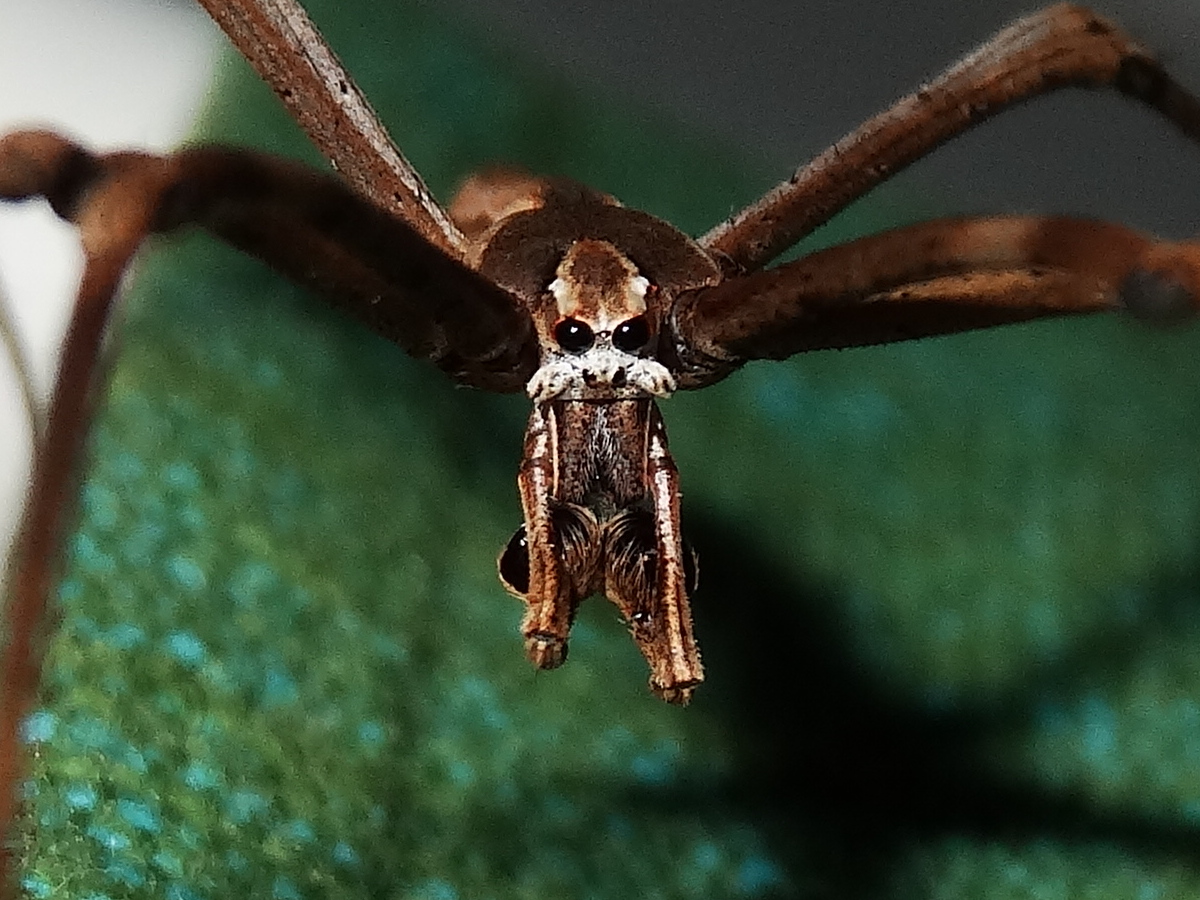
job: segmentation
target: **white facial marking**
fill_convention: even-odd
[[[653,288],[650,281],[639,273],[633,262],[613,245],[605,241],[586,239],[575,242],[560,261],[554,278],[545,286],[559,317],[574,319],[591,330],[594,343],[580,352],[569,352],[557,343],[553,321],[545,322],[542,343],[542,364],[527,384],[528,395],[540,404],[554,399],[598,400],[669,396],[677,386],[670,372],[656,360],[641,357],[649,348],[630,353],[613,346],[613,334],[621,324],[648,312],[647,297]]]
[[[545,363],[533,375],[527,385],[527,393],[537,404],[557,399],[628,399],[651,396],[666,398],[674,392],[677,386],[674,378],[666,367],[654,360],[639,358],[608,347],[596,347],[586,353],[575,356],[566,355]]]
[[[560,277],[556,277],[548,286],[548,290],[555,299],[560,315],[569,316],[574,312],[577,303],[572,294],[569,284]]]

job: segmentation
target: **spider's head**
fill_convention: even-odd
[[[662,316],[657,287],[641,274],[630,258],[607,240],[583,239],[575,241],[562,258],[535,317],[541,348],[541,366],[529,382],[528,393],[537,403],[553,399],[609,399],[669,395],[676,387],[670,372],[654,359]]]

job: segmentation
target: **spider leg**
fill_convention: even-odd
[[[43,195],[60,216],[84,226],[86,220],[102,217],[106,225],[120,229],[123,222],[99,209],[94,198],[123,192],[137,208],[143,235],[198,224],[233,246],[258,257],[294,281],[311,288],[417,358],[429,358],[459,382],[489,390],[507,392],[522,390],[537,364],[537,348],[531,320],[522,306],[507,292],[431,244],[417,230],[366,201],[333,176],[322,175],[296,163],[250,151],[219,147],[194,148],[164,157],[133,153],[94,155],[60,137],[46,132],[17,132],[0,139],[0,199],[17,200]],[[103,229],[97,223],[95,241]]]
[[[528,557],[528,583],[523,593],[526,609],[521,628],[527,657],[539,669],[556,668],[566,661],[569,632],[581,595],[589,590],[578,591],[563,557],[558,551],[561,541],[554,522],[553,495],[555,476],[555,428],[548,407],[536,404],[528,422],[523,458],[518,474],[518,486],[523,509]]]
[[[1180,320],[1200,310],[1200,242],[1159,242],[1119,225],[1071,218],[1003,217],[939,220],[897,229],[826,250],[787,264],[683,295],[672,310],[675,340],[684,370],[699,374],[680,378],[681,387],[699,387],[722,376],[746,360],[783,357],[810,350],[879,344],[1048,317],[1124,309],[1139,317],[1161,322]]]
[[[257,73],[269,84],[303,130],[350,185],[379,208],[404,220],[428,241],[457,259],[464,259],[468,241],[435,200],[418,173],[397,148],[366,99],[296,0],[199,0]]]
[[[84,272],[62,348],[60,368],[51,399],[49,413],[36,444],[30,490],[8,571],[5,622],[7,640],[0,666],[0,682],[5,686],[0,703],[0,823],[11,823],[24,760],[19,725],[33,704],[40,676],[47,601],[51,593],[58,545],[71,504],[75,464],[86,434],[91,410],[91,382],[110,309],[128,265],[151,226],[149,207],[142,202],[143,191],[156,180],[158,172],[135,170],[98,188],[74,217],[80,229],[84,253]],[[0,197],[7,199],[38,192],[65,204],[70,152],[62,145],[49,149],[39,159],[46,166],[15,165],[0,142]]]
[[[680,489],[678,471],[667,447],[665,429],[656,409],[650,424],[647,475],[654,509],[656,553],[657,558],[655,594],[659,607],[652,612],[663,620],[655,625],[662,638],[652,646],[638,642],[651,667],[651,690],[670,703],[687,704],[695,687],[703,681],[703,668],[694,634],[685,567],[685,549],[680,524]],[[633,635],[639,633],[635,622]]]
[[[736,272],[757,270],[872,188],[944,142],[1019,102],[1065,87],[1112,87],[1155,108],[1192,138],[1200,141],[1200,100],[1180,86],[1148,52],[1110,22],[1083,7],[1061,3],[1018,20],[938,77],[864,124],[797,171],[754,204],[709,231],[698,241]]]
[[[680,495],[678,471],[667,447],[666,433],[658,410],[652,407],[647,429],[645,476],[648,506],[630,506],[605,524],[603,592],[623,614],[633,639],[649,666],[651,691],[668,702],[685,706],[704,676],[698,647],[694,635],[689,594],[695,587],[694,555],[684,542],[680,527]]]
[[[32,478],[32,484],[9,575],[9,600],[5,612],[9,637],[0,672],[0,787],[11,788],[19,777],[20,721],[32,702],[40,670],[40,641],[60,538],[70,509],[75,468],[90,416],[90,395],[106,321],[129,263],[148,235],[195,223],[323,294],[414,355],[429,358],[462,382],[493,390],[519,391],[536,364],[537,349],[529,316],[509,294],[430,243],[419,231],[377,208],[337,180],[286,161],[246,151],[207,147],[163,157],[137,153],[93,154],[48,132],[18,132],[0,138],[0,200],[17,201],[44,196],[58,215],[78,225],[85,256],[84,271],[61,356],[60,367]],[[11,821],[16,791],[0,789],[0,823]]]
[[[40,443],[43,423],[39,400],[36,393],[31,362],[23,346],[18,332],[14,310],[10,308],[9,297],[0,290],[0,353],[11,361],[15,377],[15,384],[20,396],[20,401],[29,424],[33,447],[38,447]]]

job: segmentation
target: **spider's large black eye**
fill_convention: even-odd
[[[500,555],[498,562],[499,575],[504,584],[515,593],[523,595],[529,591],[530,569],[528,546],[525,527],[523,524],[514,534]]]
[[[571,353],[581,353],[589,349],[593,344],[595,339],[593,331],[586,323],[574,318],[565,318],[554,327],[554,336],[561,349]]]
[[[648,342],[650,338],[650,331],[648,321],[644,315],[639,315],[623,322],[617,326],[612,335],[612,343],[618,349],[628,353],[633,353],[643,348]]]

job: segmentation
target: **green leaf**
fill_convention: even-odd
[[[1066,885],[1056,896],[1134,896],[1133,885],[1159,884],[1159,897],[1196,895],[1200,871],[1172,857],[1168,836],[1194,828],[1200,797],[1200,684],[1195,583],[1200,496],[1200,334],[1150,332],[1123,321],[1067,322],[753,365],[712,389],[664,404],[686,495],[684,522],[703,558],[697,622],[709,680],[686,711],[665,706],[646,692],[644,666],[610,605],[587,602],[564,669],[537,675],[522,657],[518,606],[496,582],[493,559],[521,518],[514,484],[525,402],[466,392],[234,253],[198,235],[170,241],[143,266],[120,335],[121,350],[97,427],[59,596],[64,616],[46,667],[43,717],[52,737],[38,747],[21,851],[29,892],[68,897],[735,897],[803,894],[1009,897]],[[324,0],[311,11],[411,159],[443,199],[472,167],[500,160],[582,179],[697,233],[771,184],[698,136],[620,110],[500,53],[432,7]],[[230,62],[204,121],[203,135],[318,159],[243,63]],[[828,241],[885,223],[865,210],[819,236]]]

